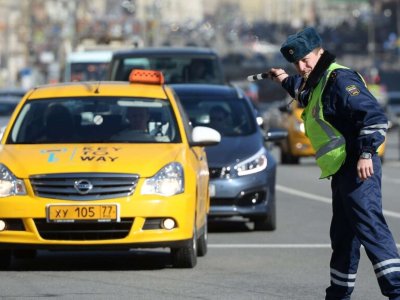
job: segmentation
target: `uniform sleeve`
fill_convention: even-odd
[[[387,130],[388,130],[388,120],[381,106],[373,95],[368,90],[360,76],[355,72],[351,70],[346,70],[341,72],[342,76],[337,76],[337,95],[343,102],[345,111],[346,110],[351,123],[349,126],[355,126],[354,130],[358,133],[357,140],[355,144],[359,149],[355,149],[360,153],[363,152],[375,153],[380,145],[384,142]]]
[[[288,92],[290,96],[294,99],[296,98],[296,93],[298,90],[300,86],[301,82],[301,76],[297,75],[290,75],[292,76],[288,76],[282,83],[282,87]]]

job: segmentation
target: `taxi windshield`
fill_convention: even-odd
[[[70,97],[68,98],[43,99],[28,101],[21,110],[11,130],[6,142],[8,144],[91,143],[177,143],[181,141],[175,117],[169,102],[164,100],[143,98],[121,97]]]

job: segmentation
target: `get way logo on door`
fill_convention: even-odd
[[[81,161],[111,162],[115,161],[119,158],[118,153],[122,148],[114,147],[94,147],[86,146],[88,147],[83,147],[80,151],[76,148],[69,149],[65,148],[60,148],[44,149],[39,152],[42,154],[47,155],[47,163],[56,163],[62,161],[68,160],[72,160],[78,155]]]

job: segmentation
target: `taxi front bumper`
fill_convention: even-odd
[[[193,236],[194,216],[194,198],[184,194],[171,197],[153,199],[149,196],[134,200],[129,197],[118,199],[113,199],[80,203],[86,205],[118,203],[120,210],[119,222],[80,221],[76,222],[48,222],[47,210],[48,204],[66,204],[77,205],[77,201],[62,201],[54,199],[32,198],[25,196],[17,196],[0,199],[0,221],[5,222],[6,226],[4,230],[0,231],[0,247],[7,248],[16,248],[55,249],[59,248],[66,249],[101,249],[109,247],[113,249],[123,248],[174,247],[188,244]],[[175,222],[175,226],[171,229],[166,229],[162,222],[168,218]]]

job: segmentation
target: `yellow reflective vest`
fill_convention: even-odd
[[[319,82],[310,95],[309,101],[302,114],[302,118],[305,125],[305,132],[309,139],[316,153],[316,161],[321,170],[320,178],[326,178],[336,173],[343,164],[346,158],[345,140],[342,134],[329,123],[324,118],[323,114],[322,95],[329,77],[332,71],[339,68],[347,68],[336,63],[330,65],[324,77]]]

